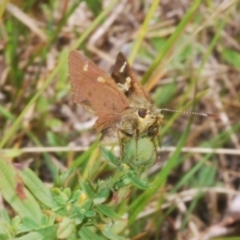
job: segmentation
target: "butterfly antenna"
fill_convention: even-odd
[[[203,113],[199,112],[185,111],[178,110],[168,109],[161,109],[161,113],[162,111],[171,112],[180,113],[184,114],[193,115],[197,115],[207,117],[213,117],[217,118],[219,117],[215,114]]]

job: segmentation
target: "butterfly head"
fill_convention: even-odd
[[[122,116],[120,120],[117,124],[117,128],[125,135],[130,137],[131,136],[142,137],[144,136],[155,137],[158,135],[160,126],[163,121],[163,115],[161,114],[161,110],[158,109],[151,105],[152,106],[146,107],[131,107],[123,112]]]

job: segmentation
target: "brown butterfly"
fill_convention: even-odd
[[[83,106],[94,112],[98,118],[95,125],[98,130],[103,133],[103,138],[110,138],[110,141],[117,136],[121,143],[126,142],[133,138],[137,140],[147,138],[153,140],[155,139],[159,132],[160,126],[163,121],[163,116],[160,112],[165,111],[187,113],[205,116],[209,116],[209,114],[202,113],[188,112],[166,109],[158,109],[152,102],[148,94],[138,81],[125,56],[121,53],[118,54],[111,77],[108,75],[90,60],[77,51],[71,51],[69,58],[69,65],[70,79],[72,87],[73,99],[74,102]]]
[[[160,125],[163,119],[163,116],[160,109],[156,108],[152,103],[150,97],[137,80],[135,75],[125,57],[122,53],[118,54],[116,62],[113,69],[112,77],[109,76],[90,60],[77,51],[71,51],[69,58],[69,68],[73,97],[73,102],[80,104],[93,111],[98,117],[95,127],[105,135],[112,132],[116,129],[121,139],[125,137],[133,137],[137,138],[144,136],[154,137],[158,134]]]

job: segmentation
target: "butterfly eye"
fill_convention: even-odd
[[[139,117],[144,118],[146,117],[147,113],[147,109],[143,108],[140,108],[138,111],[138,113]]]

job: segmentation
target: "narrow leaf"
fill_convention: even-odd
[[[21,173],[20,171],[20,175],[23,180],[24,183],[35,197],[42,203],[46,206],[50,208],[54,207],[53,206],[53,199],[50,191],[37,176],[31,169],[27,168],[25,168]]]
[[[103,147],[101,147],[101,149],[103,156],[113,164],[116,166],[119,166],[120,161],[119,160],[112,152]]]
[[[140,189],[145,190],[149,189],[151,187],[149,183],[145,182],[138,178],[133,174],[130,174],[130,178],[133,185]]]
[[[80,231],[79,230],[79,234],[82,240],[106,240],[90,230],[90,229],[86,227],[82,227]]]
[[[20,176],[18,175],[18,171],[15,169],[11,163],[2,158],[0,161],[0,191],[5,199],[22,218],[27,218],[34,219],[35,223],[40,223],[42,218],[42,213],[39,204],[31,194],[24,186],[21,182]]]
[[[108,217],[117,219],[121,219],[121,215],[120,217],[116,212],[112,210],[113,209],[105,205],[96,205],[96,209],[103,214]]]

